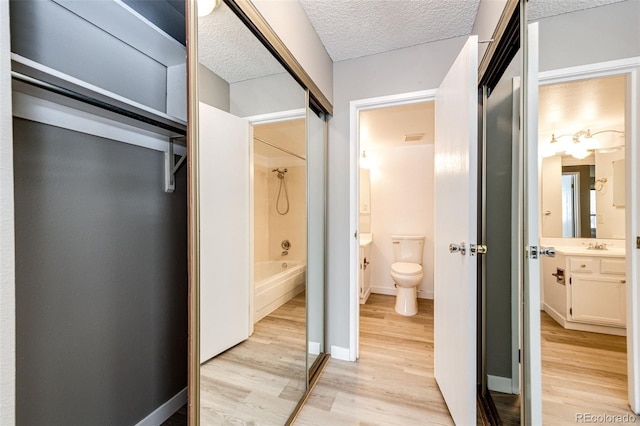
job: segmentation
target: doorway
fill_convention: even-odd
[[[355,362],[359,357],[361,280],[370,279],[371,271],[367,274],[364,268],[364,255],[361,262],[361,252],[370,252],[373,242],[367,243],[368,237],[373,241],[380,239],[380,243],[376,243],[376,247],[383,243],[382,238],[388,238],[388,248],[387,252],[391,251],[391,242],[390,238],[393,231],[387,231],[388,226],[384,226],[384,236],[377,236],[371,232],[371,226],[374,220],[371,210],[371,193],[370,188],[377,176],[375,153],[370,149],[367,155],[367,145],[375,135],[370,134],[368,129],[363,132],[362,120],[365,113],[365,123],[375,117],[377,111],[394,108],[404,108],[415,109],[415,105],[426,104],[432,104],[435,99],[435,90],[430,90],[368,99],[351,102],[351,140],[355,142],[351,144],[351,213],[350,217],[352,229],[357,229],[356,234],[350,245],[350,340],[349,354],[345,354],[344,358]],[[384,285],[377,286],[374,292],[389,295],[395,295],[395,286],[387,281]],[[366,283],[362,283],[362,300],[366,301],[373,288]],[[368,269],[382,271],[382,263],[376,267],[367,265]],[[369,190],[369,194],[361,194],[361,190]],[[390,274],[385,274],[385,279],[391,280]],[[389,258],[393,255],[388,253],[384,257]],[[387,271],[391,271],[389,262]],[[370,147],[378,147],[375,143]],[[367,205],[362,206],[361,201]],[[368,176],[370,181],[365,181]]]

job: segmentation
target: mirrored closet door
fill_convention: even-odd
[[[221,4],[210,13],[198,18],[197,52],[198,130],[199,276],[199,415],[201,424],[251,423],[286,424],[296,413],[309,387],[309,380],[324,356],[324,297],[325,115],[309,107],[307,92],[263,43],[237,15],[238,5],[230,1]]]

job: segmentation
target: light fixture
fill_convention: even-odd
[[[360,162],[360,168],[365,169],[369,169],[370,167],[369,161],[366,155],[366,151],[364,150],[363,150],[361,155]]]
[[[208,15],[212,13],[220,4],[222,0],[197,0],[197,8],[199,17],[203,17]]]
[[[616,133],[624,136],[624,131],[608,129],[591,133],[590,129],[585,130],[580,130],[572,134],[565,134],[556,136],[554,132],[549,142],[546,147],[542,146],[541,153],[543,157],[548,157],[560,153],[564,153],[572,156],[578,159],[583,159],[589,156],[595,150],[603,152],[611,152],[617,149],[624,145],[624,141],[620,144],[612,146],[605,146],[594,138],[595,135],[606,133]],[[559,139],[568,137],[571,136],[571,143],[567,140],[559,141]]]

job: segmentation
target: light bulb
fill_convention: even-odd
[[[203,17],[208,15],[212,13],[214,9],[216,9],[219,5],[221,0],[197,0],[198,17]]]

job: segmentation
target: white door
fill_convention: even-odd
[[[250,177],[250,134],[248,121],[200,102],[199,107],[199,168],[200,174],[198,182],[200,205],[200,360],[204,362],[249,337],[250,323]]]
[[[523,379],[523,413],[526,424],[542,424],[541,387],[540,288],[541,249],[539,245],[539,223],[540,219],[539,200],[539,173],[538,168],[539,160],[537,134],[538,130],[538,23],[528,24],[528,39],[525,54],[526,77],[523,77],[522,105],[524,110],[521,114],[525,118],[522,128],[524,138],[523,149],[522,187],[523,193],[523,274],[523,355],[522,359]],[[532,253],[531,247],[535,247],[538,253]]]
[[[477,131],[478,127],[477,104],[477,36],[472,36],[468,40],[437,91],[435,109],[435,228],[434,261],[435,290],[434,299],[435,377],[455,423],[459,425],[476,424],[476,380],[477,266],[477,256],[470,256],[469,244],[477,241],[477,187],[478,183],[477,166]],[[450,244],[463,245],[467,249],[450,253]]]

